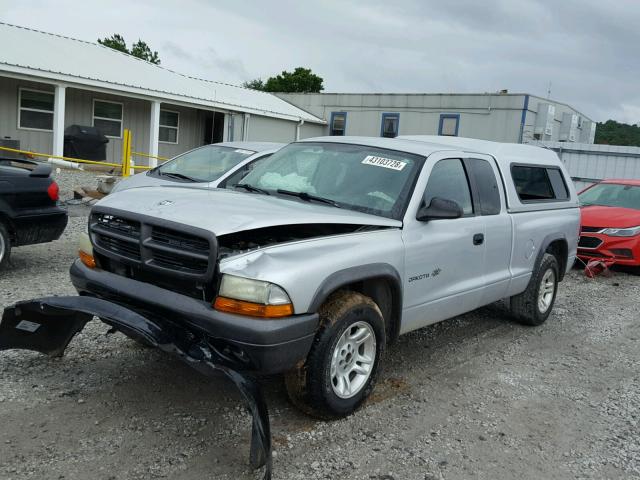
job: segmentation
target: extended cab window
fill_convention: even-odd
[[[551,167],[512,165],[511,171],[517,193],[522,202],[550,201],[555,200],[568,200],[568,192],[561,171],[557,168]]]
[[[469,215],[473,213],[473,209],[468,179],[461,159],[445,159],[437,162],[431,171],[424,195],[424,203],[427,207],[433,198],[437,197],[453,201],[459,204],[463,211],[464,215]]]
[[[466,161],[475,179],[475,185],[478,195],[478,201],[480,208],[481,215],[495,215],[500,213],[501,205],[499,189],[497,179],[491,164],[486,160],[470,158]]]

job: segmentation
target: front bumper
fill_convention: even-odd
[[[619,265],[636,266],[640,266],[640,239],[638,236],[634,237],[615,237],[593,232],[595,233],[581,234],[577,253],[579,258],[586,262],[593,259],[602,260],[608,260]]]
[[[28,349],[55,356],[61,356],[72,338],[95,316],[99,316],[102,321],[137,340],[175,355],[190,366],[208,376],[221,372],[229,378],[241,392],[252,415],[252,431],[250,455],[250,462],[253,468],[265,467],[263,480],[271,480],[272,458],[269,414],[259,384],[252,377],[240,373],[238,367],[204,339],[194,339],[181,330],[158,324],[127,308],[105,300],[84,296],[42,298],[18,303],[5,309],[0,322],[0,350],[15,349]]]
[[[72,282],[80,294],[100,298],[125,307],[161,325],[175,329],[184,329],[192,336],[206,339],[239,364],[243,365],[245,369],[267,374],[280,373],[294,368],[300,361],[305,359],[311,347],[319,321],[316,313],[300,315],[279,319],[257,319],[215,311],[209,303],[146,283],[141,282],[98,269],[89,269],[77,259],[71,266],[70,273]]]
[[[58,239],[61,235],[66,227],[68,221],[68,217],[65,211],[56,207],[43,212],[33,212],[27,215],[21,215],[13,218],[12,221],[16,235],[16,246],[21,246],[42,243],[46,243]]]

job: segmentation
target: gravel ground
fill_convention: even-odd
[[[640,277],[617,271],[612,278],[587,279],[574,270],[561,285],[554,313],[542,327],[527,328],[512,323],[500,303],[404,336],[388,350],[381,378],[372,399],[357,413],[341,421],[319,422],[302,415],[288,404],[281,377],[263,378],[272,420],[275,479],[537,479],[565,478],[587,479],[640,478],[640,377],[639,318]],[[109,334],[105,325],[91,321],[70,345],[64,358],[52,359],[32,352],[0,351],[0,479],[94,479],[103,480],[163,478],[191,480],[257,478],[248,468],[249,415],[241,408],[237,390],[223,378],[209,380],[165,354],[141,347],[119,334]],[[64,237],[54,243],[15,249],[10,268],[0,274],[0,307],[37,296],[74,294],[66,272],[76,253],[75,236],[86,225],[86,217],[72,217]],[[62,172],[57,176],[64,193],[73,186],[92,181],[91,174]]]

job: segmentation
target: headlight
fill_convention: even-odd
[[[626,237],[631,237],[640,234],[640,225],[635,227],[625,228],[608,228],[601,231],[601,233],[607,235],[611,236]]]
[[[80,233],[79,238],[78,247],[78,251],[79,257],[83,264],[90,268],[95,268],[96,264],[95,259],[93,255],[93,250],[90,238],[88,232],[84,232]]]
[[[293,307],[286,291],[277,285],[268,282],[224,274],[221,283],[218,296],[215,301],[214,306],[217,310],[251,316],[273,318],[293,315]]]

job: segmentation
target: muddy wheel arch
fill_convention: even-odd
[[[329,297],[335,292],[342,289],[349,289],[363,294],[371,298],[378,306],[382,312],[386,327],[387,335],[387,343],[391,343],[399,336],[402,312],[402,284],[400,275],[394,267],[386,263],[373,263],[349,268],[337,271],[330,275],[320,284],[313,297],[309,307],[309,312],[317,312]]]

